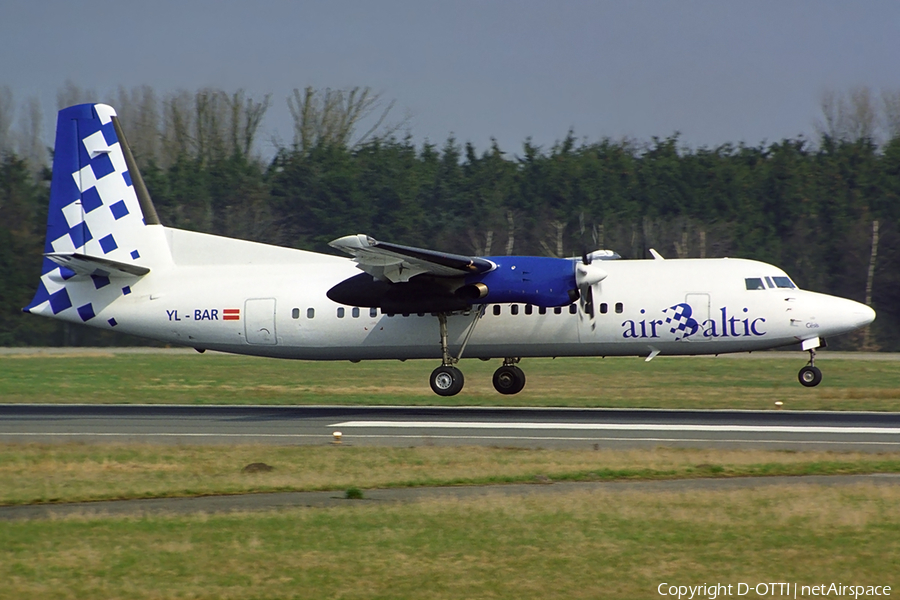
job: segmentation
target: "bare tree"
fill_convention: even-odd
[[[217,160],[236,154],[247,156],[252,154],[257,134],[270,102],[270,96],[266,95],[262,101],[256,101],[246,96],[242,89],[228,96],[224,91],[206,88],[193,94],[183,91],[170,95],[164,102],[161,148],[162,161],[169,164],[178,156],[191,156],[204,161]]]
[[[27,100],[26,112],[22,115],[19,136],[19,155],[26,159],[33,176],[37,177],[48,163],[49,155],[43,140],[42,111],[39,99],[36,97],[32,97]]]
[[[94,90],[80,87],[71,80],[66,80],[63,86],[57,92],[57,109],[60,110],[67,107],[75,105],[99,101],[99,97]]]
[[[900,88],[893,90],[882,90],[883,127],[888,140],[900,138]]]
[[[872,230],[871,249],[867,275],[865,304],[871,307],[874,276],[878,251],[879,237],[879,220],[872,220]],[[868,351],[877,351],[878,347],[873,343],[870,334],[871,325],[867,325],[863,333],[863,338],[862,349]]]
[[[872,91],[869,87],[863,86],[849,90],[849,105],[850,109],[848,126],[851,141],[856,141],[864,139],[875,140],[878,117],[878,111]]]
[[[0,88],[0,157],[13,150],[13,133],[11,130],[15,112],[14,99],[12,91],[9,86],[5,85]]]
[[[879,112],[871,88],[864,86],[860,86],[851,89],[847,94],[839,94],[832,90],[827,90],[822,93],[820,104],[823,119],[815,121],[816,131],[821,135],[827,136],[832,139],[854,142],[864,139],[876,140],[879,117]]]
[[[564,222],[556,220],[548,224],[553,228],[554,232],[547,236],[549,240],[540,240],[540,245],[544,251],[549,256],[559,258],[564,257],[564,247],[563,240],[565,228],[566,226]],[[552,242],[555,238],[555,248],[554,250],[547,241]]]
[[[380,94],[375,93],[368,87],[363,88],[355,87],[348,90],[334,90],[327,88],[323,91],[318,91],[309,85],[303,92],[295,88],[287,101],[294,123],[294,147],[304,152],[308,151],[319,143],[329,143],[351,148],[355,148],[369,140],[375,135],[384,136],[390,135],[402,127],[403,123],[386,126],[385,121],[396,102],[392,101],[379,111],[382,104]],[[378,111],[379,115],[365,133],[353,140],[357,128],[367,117]]]
[[[493,242],[494,229],[490,229],[485,233],[483,245],[479,234],[474,231],[470,230],[469,234],[474,254],[478,256],[483,256],[490,255]]]
[[[169,95],[163,102],[163,127],[161,139],[161,163],[168,168],[179,156],[191,156],[194,144],[191,133],[193,129],[193,113],[192,109],[193,99],[189,92],[182,90]]]
[[[689,234],[687,226],[681,231],[681,241],[674,241],[673,243],[676,253],[677,258],[682,259],[688,258],[689,254],[689,246],[688,242]]]
[[[128,90],[120,85],[115,106],[118,117],[127,133],[127,139],[139,166],[144,166],[151,162],[159,164],[160,160],[161,137],[159,103],[152,87],[144,85]]]
[[[508,237],[505,252],[507,256],[512,255],[515,244],[515,233],[514,214],[512,210],[507,210]]]

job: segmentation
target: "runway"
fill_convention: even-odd
[[[0,442],[132,442],[178,444],[333,444],[335,431],[341,432],[341,444],[365,446],[469,445],[558,448],[622,448],[662,446],[890,452],[900,450],[900,413],[752,411],[640,410],[537,408],[295,406],[88,405],[0,404]]]

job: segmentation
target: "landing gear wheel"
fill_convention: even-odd
[[[493,384],[495,388],[499,393],[509,395],[518,393],[524,388],[526,380],[524,372],[519,367],[512,365],[504,365],[497,369],[493,376]]]
[[[822,380],[822,374],[819,368],[812,366],[805,366],[799,371],[798,378],[801,384],[806,387],[813,387],[818,385]]]
[[[430,384],[433,391],[437,394],[443,396],[453,396],[460,392],[464,384],[464,380],[463,373],[455,367],[451,366],[440,366],[433,371],[430,377]]]

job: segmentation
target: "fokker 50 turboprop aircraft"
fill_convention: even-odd
[[[334,239],[332,246],[352,255],[350,259],[164,227],[160,222],[111,106],[87,103],[61,110],[58,119],[44,260],[38,291],[25,312],[197,348],[271,357],[320,360],[441,359],[429,380],[435,393],[449,397],[463,388],[463,375],[455,365],[462,356],[503,360],[492,380],[499,393],[514,394],[523,389],[526,377],[517,365],[522,357],[656,355],[699,355],[760,350],[800,343],[811,359],[799,372],[800,384],[815,387],[823,378],[813,359],[824,338],[854,330],[874,321],[874,310],[854,301],[798,289],[784,271],[765,263],[739,259],[697,259],[665,260],[653,250],[654,260],[622,260],[608,250],[572,259],[516,256],[464,256],[380,242],[362,234]]]

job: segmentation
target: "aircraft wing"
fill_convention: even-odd
[[[359,268],[380,280],[394,283],[407,282],[416,275],[427,274],[439,277],[457,277],[488,272],[496,267],[495,263],[483,258],[459,255],[381,242],[363,234],[346,236],[332,241],[328,245],[352,255]]]

